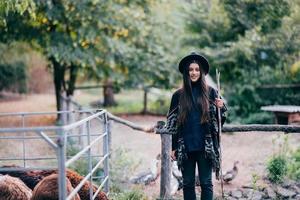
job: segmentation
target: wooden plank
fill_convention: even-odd
[[[253,131],[272,132],[277,132],[294,133],[300,133],[300,125],[277,125],[271,124],[273,125],[254,124],[250,124],[248,125],[225,125],[222,129],[223,132],[248,132]]]
[[[276,84],[272,85],[265,85],[259,86],[256,88],[267,89],[288,89],[292,88],[296,89],[300,89],[300,84]]]
[[[297,113],[299,112],[300,114],[300,106],[292,105],[273,105],[269,106],[265,106],[261,107],[261,110],[275,112],[280,112],[293,113]]]

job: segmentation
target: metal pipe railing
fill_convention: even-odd
[[[36,112],[4,112],[0,113],[0,117],[17,116],[24,115],[29,116],[46,115],[54,115],[68,113],[89,113],[93,112],[94,113],[98,111],[98,109],[86,109],[82,110],[72,110],[54,111]]]
[[[107,132],[101,133],[102,131],[98,130],[97,132],[91,130],[91,124],[92,120],[97,120],[96,122],[103,125],[105,127],[107,126],[106,111],[102,110],[88,109],[90,110],[72,111],[46,112],[39,112],[31,113],[27,112],[15,113],[0,113],[0,117],[14,116],[13,117],[21,116],[22,125],[18,128],[0,128],[0,133],[15,133],[17,136],[1,136],[0,140],[6,139],[22,140],[23,147],[22,148],[22,156],[20,157],[8,158],[10,157],[0,158],[3,161],[16,161],[20,160],[24,162],[23,166],[24,170],[41,169],[56,169],[52,167],[38,167],[32,168],[26,167],[26,161],[34,161],[45,160],[43,161],[58,159],[59,185],[59,200],[70,199],[71,194],[67,198],[66,187],[66,167],[68,167],[77,160],[83,157],[88,158],[89,170],[89,174],[84,179],[81,184],[78,185],[77,193],[86,180],[92,181],[94,179],[93,174],[103,162],[108,162],[109,154],[106,152],[101,155],[96,156],[92,154],[91,148],[96,145],[96,143],[103,139],[103,145],[107,146],[108,143],[107,138]],[[26,116],[30,116],[39,115],[37,116],[52,114],[57,114],[62,113],[72,114],[79,113],[83,115],[87,114],[88,116],[75,122],[74,123],[62,126],[50,126],[30,127],[26,127]],[[56,157],[48,156],[26,157],[27,141],[34,139],[43,139],[50,147],[56,151]],[[87,137],[88,144],[75,155],[71,157],[66,155],[67,138],[83,137]],[[0,169],[3,171],[21,170],[23,168],[15,167],[17,168],[8,167]],[[106,185],[108,182],[108,176],[104,176],[100,179],[103,180],[100,185]],[[92,158],[100,158],[95,167],[93,167]],[[93,187],[90,190],[90,198],[92,199],[96,197],[93,193]],[[79,129],[79,133],[72,133],[75,129]],[[82,131],[83,125],[86,125],[86,131]],[[28,133],[34,133],[37,135],[31,135]],[[57,133],[52,136],[51,132]],[[92,141],[92,137],[96,137]],[[97,191],[99,192],[102,186]],[[109,174],[106,171],[105,174]]]
[[[109,155],[109,143],[110,143],[109,139],[111,135],[111,129],[110,124],[109,122],[107,112],[105,115],[105,131],[107,134],[105,136],[103,146],[103,152],[105,155]],[[108,157],[104,162],[104,175],[105,177],[109,177],[109,166]],[[109,181],[107,181],[104,186],[104,191],[107,192],[109,191]]]
[[[66,167],[70,166],[70,164],[74,162],[80,158],[82,154],[83,155],[86,152],[91,149],[91,147],[95,144],[106,135],[106,134],[107,133],[103,134],[99,137],[95,139],[92,143],[87,146],[79,152],[66,162]]]
[[[25,160],[27,161],[38,160],[53,160],[58,158],[56,157],[26,157]],[[6,157],[1,157],[0,160],[3,161],[20,161],[25,159],[23,157],[18,157],[20,158],[16,157],[14,158]],[[99,158],[104,157],[103,155],[91,155],[91,158]],[[84,156],[84,155],[79,158],[88,158],[88,156]],[[72,156],[65,156],[68,158],[72,158]]]
[[[104,172],[104,176],[98,177],[102,180],[100,185],[94,194],[92,186],[90,189],[90,199],[95,199],[103,187],[106,194],[109,194],[109,160],[111,148],[111,124],[112,120],[130,127],[136,130],[147,131],[151,131],[148,129],[113,115],[104,110],[91,109],[85,108],[70,98],[62,97],[63,104],[70,104],[62,107],[71,109],[72,105],[80,110],[66,110],[55,112],[30,112],[8,113],[0,113],[0,117],[22,116],[22,126],[18,128],[0,128],[0,133],[23,133],[23,136],[1,136],[0,140],[7,139],[22,140],[23,146],[23,158],[11,158],[6,160],[23,160],[24,166],[24,170],[43,169],[56,169],[52,167],[38,167],[34,168],[26,167],[26,161],[43,159],[44,160],[54,160],[55,157],[26,157],[26,141],[32,139],[38,139],[43,138],[50,147],[56,151],[56,157],[58,160],[59,184],[59,200],[70,199],[77,193],[88,179],[91,183],[94,178],[93,174],[103,163]],[[67,197],[65,180],[66,176],[66,167],[68,167],[77,160],[83,157],[87,157],[88,159],[89,172],[71,193]],[[26,127],[25,118],[29,116],[57,115],[62,114],[63,126],[50,126],[30,127]],[[79,144],[82,145],[82,137],[87,135],[87,145],[73,156],[71,157],[66,155],[67,138],[78,137],[79,139]],[[103,138],[103,154],[94,167],[91,159],[97,156],[92,155],[91,147],[101,140]],[[104,126],[104,133],[91,133],[91,121],[95,120]],[[80,119],[76,122],[69,116],[79,114]],[[0,169],[9,171],[14,170],[22,170],[19,168],[2,168]],[[76,128],[79,128],[79,133],[73,133]],[[29,135],[30,131],[38,135],[38,136]],[[56,133],[56,135],[48,135],[52,132]],[[84,126],[86,126],[87,132],[84,131]],[[91,137],[96,136],[92,142]]]

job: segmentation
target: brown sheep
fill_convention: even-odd
[[[75,187],[85,178],[82,176],[81,176],[76,172],[68,169],[67,172],[67,176],[70,180],[74,188]],[[82,200],[89,200],[89,190],[91,183],[88,181],[85,182],[85,183],[79,191],[79,194]],[[105,193],[101,191],[100,191],[96,197],[95,200],[108,200],[108,199]],[[93,189],[93,192],[96,192],[97,188],[95,185],[92,185]]]
[[[33,191],[32,197],[31,200],[58,200],[59,198],[58,179],[58,174],[53,174],[48,176],[47,176],[40,181],[36,186]],[[66,180],[66,184],[67,194],[70,194],[73,190],[74,189],[71,184],[68,178]],[[74,200],[80,200],[80,198],[78,194],[77,194],[71,199]]]
[[[0,200],[30,200],[30,199],[32,195],[32,190],[27,187],[19,178],[12,177],[7,175],[0,175]]]
[[[27,186],[33,190],[34,188],[43,178],[52,174],[57,174],[57,170],[41,170],[21,171],[23,170],[17,171],[13,171],[7,172],[5,171],[1,172],[1,170],[0,169],[0,173],[2,173],[8,174],[12,176],[20,178]],[[76,172],[72,170],[68,169],[67,169],[66,173],[67,177],[70,181],[74,189],[77,186],[84,177],[80,175]],[[88,180],[82,187],[79,191],[78,193],[81,199],[82,200],[89,200],[89,189],[90,183]],[[98,200],[109,200],[104,192],[100,191],[95,199]],[[94,193],[97,189],[93,184],[93,191]],[[17,167],[15,166],[4,166],[7,167]]]
[[[85,178],[73,170],[67,169],[66,174],[67,178],[69,179],[71,183],[74,188]],[[90,182],[88,181],[86,181],[79,191],[78,193],[81,199],[82,200],[90,200],[89,193]],[[96,200],[108,200],[108,199],[105,193],[101,191],[100,191],[95,199]],[[46,176],[55,173],[57,173],[57,170],[45,170],[38,175]],[[96,192],[97,188],[94,184],[93,187],[93,192]]]
[[[18,166],[14,165],[10,165],[8,166],[4,166],[0,167],[0,173],[3,174],[7,174],[14,177],[17,177],[24,182],[27,186],[28,187],[32,190],[34,189],[34,187],[46,176],[44,176],[40,174],[44,171],[42,170],[35,170],[29,171],[25,171],[23,170],[25,169]],[[9,167],[16,168],[20,168],[20,170],[18,171],[1,171],[1,168],[11,168]]]

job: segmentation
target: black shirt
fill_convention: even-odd
[[[182,126],[181,130],[183,137],[185,145],[186,150],[187,152],[196,151],[204,151],[204,139],[206,128],[207,127],[205,124],[201,124],[200,122],[201,116],[201,110],[199,105],[195,104],[194,103],[192,109],[188,114],[185,122]],[[200,94],[199,88],[195,86],[192,87],[192,92],[194,100],[195,103]]]

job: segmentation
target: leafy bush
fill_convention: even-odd
[[[254,113],[250,114],[247,118],[244,118],[241,120],[244,125],[244,123],[247,124],[272,124],[273,122],[273,118],[274,118],[272,114],[272,113],[268,112],[270,113],[264,112],[256,112],[258,113]]]
[[[267,165],[267,169],[268,173],[267,176],[271,182],[278,183],[282,182],[283,179],[287,173],[287,159],[281,155],[277,155],[273,157],[272,157],[269,161]]]
[[[289,149],[288,138],[287,134],[282,137],[279,135],[277,138],[273,139],[273,148],[275,147],[279,147],[277,152],[274,151],[273,155],[269,160],[267,164],[267,176],[271,182],[276,183],[281,183],[284,178],[287,174],[288,170],[288,155]]]
[[[125,189],[128,185],[128,181],[131,174],[135,171],[139,164],[140,164],[141,160],[137,160],[132,156],[129,154],[127,149],[119,148],[113,151],[110,162],[111,168],[110,175],[112,186],[111,191],[112,189],[112,193],[119,193]]]
[[[129,188],[126,180],[130,179],[129,178],[128,175],[132,173],[136,168],[140,162],[136,160],[128,154],[128,150],[120,148],[119,148],[112,154],[112,158],[110,164],[114,167],[111,167],[110,176],[111,174],[111,180],[110,193],[111,199],[118,200],[145,200],[149,199],[145,196],[140,188],[136,187],[133,189],[127,189]]]
[[[23,93],[27,92],[27,78],[26,67],[25,63],[21,62],[17,62],[13,63],[0,63],[0,91],[3,90],[9,90],[15,92]]]
[[[26,43],[17,42],[13,42],[8,44],[0,43],[0,90],[7,90],[7,91],[23,93],[27,92],[27,87],[28,75],[27,73],[29,65],[28,61],[29,61],[28,57],[30,49]]]
[[[88,157],[81,157],[73,163],[69,168],[75,171],[81,175],[87,175],[89,172],[89,164]],[[67,156],[75,156],[82,148],[79,147],[76,143],[76,141],[71,138],[68,139],[67,152]],[[104,170],[100,167],[96,169],[96,170],[93,174],[93,176],[103,176],[104,172]],[[92,158],[92,167],[96,167],[95,166],[98,162],[100,158]],[[100,184],[100,180],[98,180],[94,181],[98,184]],[[87,154],[83,154],[86,156],[87,156]]]
[[[289,162],[288,167],[288,176],[292,179],[297,180],[295,181],[300,181],[300,146],[291,156],[291,162]]]
[[[159,98],[153,102],[150,102],[149,110],[154,113],[156,114],[165,115],[166,115],[169,109],[170,99],[159,97],[161,98]]]

